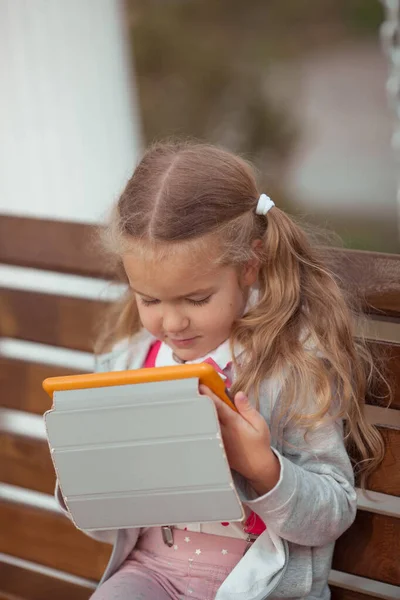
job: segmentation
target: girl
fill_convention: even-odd
[[[104,371],[192,362],[210,361],[225,378],[239,413],[230,410],[206,388],[199,390],[215,400],[226,452],[247,515],[244,524],[219,523],[99,532],[97,538],[114,543],[113,555],[93,600],[241,599],[288,598],[329,599],[328,578],[335,540],[352,524],[357,509],[351,464],[344,446],[343,420],[346,424],[348,439],[358,452],[364,477],[376,466],[382,455],[381,439],[364,418],[363,407],[370,367],[366,350],[355,342],[351,315],[336,281],[301,229],[264,194],[259,194],[251,167],[240,158],[213,146],[186,144],[159,144],[147,151],[114,209],[105,240],[129,289],[122,301],[116,304],[100,341],[101,350],[112,346],[112,351],[98,357],[98,369]],[[64,505],[58,488],[57,499]]]

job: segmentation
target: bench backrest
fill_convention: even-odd
[[[0,288],[0,381],[2,413],[0,437],[0,597],[32,600],[88,598],[106,565],[111,548],[92,540],[81,533],[56,510],[52,496],[55,478],[40,418],[51,402],[40,387],[43,378],[85,370],[71,368],[69,358],[44,363],[40,357],[51,347],[79,351],[85,361],[92,347],[94,325],[101,316],[106,302],[85,297],[85,286],[104,275],[103,263],[90,246],[91,229],[88,225],[0,215],[0,276],[9,283]],[[340,539],[336,546],[330,582],[335,600],[365,600],[371,597],[398,598],[400,590],[400,519],[400,255],[331,250],[338,274],[364,294],[369,315],[368,332],[371,342],[385,348],[395,384],[394,400],[390,410],[378,405],[368,406],[368,419],[379,425],[387,444],[385,460],[371,480],[369,498],[360,496],[358,515],[354,524]],[[30,269],[81,276],[82,292],[72,294],[66,281],[66,293],[52,291],[51,285],[44,290],[28,290],[18,278],[30,279]],[[13,425],[19,416],[27,431]],[[18,268],[10,271],[4,264]]]

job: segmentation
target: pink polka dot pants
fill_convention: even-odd
[[[139,540],[138,544],[118,571],[94,593],[91,600],[214,600],[217,590],[242,557],[247,547],[247,542],[239,539],[174,529],[174,545],[170,547],[163,543],[161,528],[150,528]]]

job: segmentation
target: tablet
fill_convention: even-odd
[[[200,383],[206,386],[235,411],[237,410],[229,396],[223,380],[209,363],[199,363],[165,367],[159,367],[101,373],[95,373],[47,378],[43,383],[43,388],[52,399],[55,392],[70,390],[97,388],[154,382],[177,380],[188,378],[198,378]]]

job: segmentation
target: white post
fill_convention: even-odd
[[[92,222],[101,219],[110,204],[118,195],[134,167],[140,144],[135,94],[132,88],[131,72],[125,35],[121,0],[0,0],[0,213]]]

